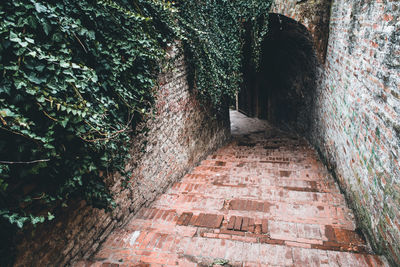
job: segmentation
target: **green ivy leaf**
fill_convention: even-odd
[[[34,39],[27,37],[25,37],[25,40],[29,43],[34,44]]]
[[[47,36],[48,34],[49,36],[50,30],[51,32],[51,27],[49,23],[45,21],[42,21],[42,24],[43,30]]]
[[[61,67],[65,68],[69,68],[70,66],[68,62],[62,61],[61,60],[60,65]]]
[[[17,34],[12,31],[10,31],[10,33],[9,37],[10,41],[15,42],[21,42],[21,39],[19,38]]]
[[[27,77],[28,80],[33,83],[37,84],[41,84],[45,81],[44,80],[37,77],[35,73],[31,72],[33,73],[30,73]]]
[[[44,103],[45,101],[44,95],[43,97],[41,94],[41,96],[37,98],[37,101],[40,103]]]
[[[60,121],[60,124],[65,128],[68,122],[68,120],[64,120]]]
[[[37,3],[34,3],[35,8],[38,13],[42,13],[46,11],[47,11],[47,10],[46,6],[45,6],[41,4],[36,2]]]
[[[54,215],[49,212],[47,213],[48,215],[48,220],[50,221],[54,219],[56,217]]]

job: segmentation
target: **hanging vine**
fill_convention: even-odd
[[[252,36],[251,40],[252,50],[252,59],[256,68],[259,62],[261,47],[261,43],[268,29],[268,13],[272,4],[273,0],[254,0],[250,1],[238,0],[234,1],[222,0],[184,1],[177,1],[177,6],[180,11],[179,26],[182,28],[185,35],[184,43],[189,64],[192,69],[192,81],[201,94],[211,101],[216,106],[221,106],[234,97],[239,88],[242,78],[241,68],[243,59],[242,48],[244,44],[245,25],[249,26]]]

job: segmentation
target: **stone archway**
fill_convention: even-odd
[[[310,123],[311,111],[315,88],[316,74],[318,62],[317,54],[314,48],[312,35],[305,26],[298,22],[281,14],[271,13],[269,17],[269,31],[262,45],[261,57],[261,61],[259,70],[255,70],[249,56],[245,56],[248,52],[248,45],[244,47],[245,62],[244,67],[244,82],[239,97],[239,110],[248,115],[268,120],[270,122],[279,126],[288,126],[304,133],[308,130]]]

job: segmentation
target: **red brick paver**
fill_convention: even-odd
[[[385,259],[373,254],[361,236],[356,232],[354,218],[332,177],[318,160],[316,153],[304,140],[280,133],[279,137],[267,138],[264,133],[255,133],[250,136],[240,137],[211,155],[179,182],[175,183],[168,192],[162,195],[149,208],[144,208],[123,228],[111,234],[91,260],[78,262],[75,266],[208,266],[221,258],[231,266],[387,266]]]

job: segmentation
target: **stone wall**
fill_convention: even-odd
[[[127,166],[134,174],[126,180],[128,185],[124,185],[124,178],[116,174],[108,178],[107,182],[115,196],[118,207],[110,213],[106,213],[102,210],[92,208],[83,201],[71,203],[68,208],[63,208],[58,212],[55,220],[25,232],[19,244],[15,266],[63,266],[77,259],[90,256],[105,239],[112,230],[123,225],[137,212],[139,208],[150,203],[173,183],[179,179],[208,154],[226,142],[230,135],[230,127],[228,109],[221,113],[217,113],[211,108],[199,102],[194,94],[189,88],[187,80],[187,70],[184,61],[181,59],[176,61],[175,66],[160,76],[154,115],[149,117],[146,123],[141,126],[142,133],[132,141],[132,159]],[[174,54],[173,49],[170,54]]]
[[[316,2],[332,2],[330,22],[329,39],[325,64],[322,69],[316,96],[313,116],[314,122],[311,139],[336,176],[342,189],[346,194],[356,214],[360,226],[375,250],[385,255],[394,266],[400,266],[400,55],[400,2],[396,0],[363,0],[289,1],[277,0],[274,11],[301,21],[317,38],[312,29],[318,26],[310,18],[311,14],[301,13],[301,5],[304,10],[314,7]]]

